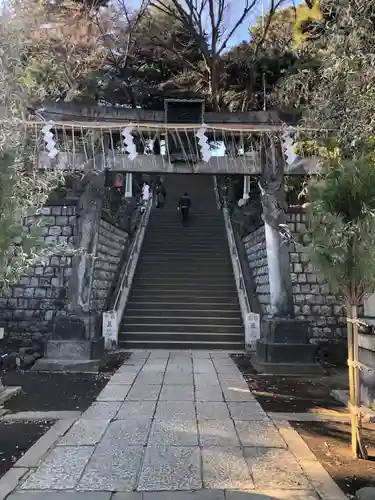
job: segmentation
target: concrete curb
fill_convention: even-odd
[[[267,412],[269,418],[275,422],[286,421],[323,422],[332,421],[339,422],[343,422],[350,421],[350,413],[343,414],[335,413],[301,413],[295,412],[287,413]]]
[[[292,427],[288,421],[273,421],[288,447],[295,457],[300,465],[307,478],[322,500],[347,500],[347,497],[337,485],[321,464],[302,438]]]
[[[0,397],[0,405],[1,405],[9,399],[21,392],[22,388],[23,387],[17,386],[13,386],[9,387],[5,386],[3,391],[1,392]]]
[[[58,421],[40,438],[33,445],[13,466],[0,480],[0,500],[4,500],[9,494],[17,488],[22,479],[32,468],[36,468],[40,462],[60,437],[68,431],[75,421],[75,419],[66,419]]]
[[[74,423],[76,419],[67,419],[58,421],[38,440],[34,444],[16,463],[13,467],[20,468],[33,468],[37,467],[39,463],[50,449],[62,435],[66,433]]]
[[[25,420],[29,421],[44,420],[70,420],[79,418],[81,415],[80,411],[24,411],[11,414],[6,414],[2,416],[2,421],[14,421]]]
[[[0,500],[4,500],[18,485],[23,476],[30,470],[26,468],[19,468],[13,467],[0,479]]]

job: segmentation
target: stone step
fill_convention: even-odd
[[[143,317],[181,318],[188,316],[204,318],[217,318],[216,321],[221,320],[228,322],[234,319],[240,319],[242,322],[242,317],[239,308],[227,309],[229,308],[209,309],[198,309],[194,308],[194,304],[190,304],[191,309],[186,308],[184,309],[159,308],[147,307],[130,307],[125,311],[124,321],[128,316],[133,317]]]
[[[190,293],[192,295],[196,292],[206,292],[207,296],[210,296],[211,291],[216,290],[222,292],[235,290],[233,283],[229,281],[226,283],[217,284],[213,283],[186,283],[182,286],[177,282],[172,281],[168,283],[164,282],[147,282],[145,283],[141,281],[135,280],[134,283],[134,290],[139,291],[147,291],[152,290],[156,288],[170,292],[174,290]]]
[[[151,269],[154,267],[160,269],[165,268],[169,270],[175,269],[176,270],[184,269],[188,272],[199,272],[202,268],[213,273],[230,270],[232,272],[233,267],[230,258],[224,262],[218,262],[207,259],[203,259],[197,260],[192,257],[173,261],[170,259],[151,259],[150,257],[144,260],[142,257],[139,261],[139,266],[137,269],[143,268]]]
[[[125,349],[163,349],[172,350],[176,349],[207,350],[225,350],[243,352],[244,350],[244,341],[238,342],[229,341],[223,342],[218,342],[213,339],[211,340],[198,340],[194,341],[176,340],[159,340],[143,341],[139,339],[133,340],[125,340],[119,339],[119,347]]]
[[[187,328],[185,332],[174,331],[172,329],[166,332],[159,331],[125,331],[119,331],[119,339],[121,342],[122,338],[125,342],[132,341],[140,341],[138,340],[147,341],[165,341],[176,342],[180,341],[189,342],[193,341],[212,342],[234,342],[243,343],[243,333],[232,333],[234,334],[223,332],[207,332],[191,331]]]
[[[215,278],[233,279],[233,273],[231,269],[224,270],[217,273],[213,273],[204,269],[197,269],[189,271],[184,269],[184,267],[178,268],[174,268],[163,271],[159,269],[153,269],[152,267],[144,266],[137,272],[137,278],[145,279],[149,277],[153,277],[157,278],[170,280],[175,279],[188,279],[193,280],[197,277],[206,279],[209,281]]]
[[[150,242],[145,241],[145,244],[149,243],[153,247],[149,249],[145,248],[145,253],[156,253],[168,251],[169,252],[179,251],[182,249],[185,251],[203,253],[217,253],[221,254],[229,248],[225,245],[225,241],[221,246],[213,246],[205,240],[200,243],[192,243],[188,241],[182,241],[178,243],[174,241],[169,242],[163,241],[157,243],[149,241]]]
[[[130,300],[129,302],[128,311],[141,310],[160,310],[164,311],[173,310],[184,310],[197,311],[201,310],[210,311],[227,311],[231,310],[238,311],[239,307],[238,304],[234,303],[233,304],[229,303],[224,304],[219,302],[190,303],[184,302],[172,302],[168,301],[164,302],[160,301],[136,301]]]
[[[218,307],[221,307],[222,309],[226,309],[226,306],[235,307],[239,307],[239,303],[237,298],[226,299],[214,297],[205,299],[199,298],[193,300],[188,298],[182,297],[160,297],[160,299],[156,299],[155,296],[144,294],[137,296],[131,296],[130,300],[133,305],[142,305],[150,303],[155,304],[160,304],[162,308],[162,306],[168,304],[172,302],[175,305],[180,304],[184,308],[186,303],[190,304],[192,310],[193,309],[199,307],[208,303],[207,310],[214,304]]]
[[[131,296],[132,300],[137,300],[147,296],[148,298],[152,297],[154,301],[169,301],[175,299],[187,301],[191,303],[200,302],[206,300],[210,302],[213,300],[219,300],[224,302],[222,303],[233,302],[238,302],[237,290],[233,289],[224,289],[205,291],[198,290],[191,292],[176,288],[167,290],[158,288],[150,288],[145,290],[143,286],[138,286],[132,289]]]
[[[172,249],[166,248],[163,250],[156,251],[156,250],[145,252],[142,257],[143,260],[154,259],[154,260],[166,258],[168,259],[179,260],[198,259],[215,261],[220,263],[229,261],[229,256],[222,252],[214,251],[210,252],[206,251],[190,251],[182,247],[179,249]]]
[[[230,334],[243,335],[243,326],[233,325],[220,325],[216,324],[210,325],[198,325],[172,324],[138,324],[123,322],[120,327],[120,333],[128,335],[129,334],[138,334],[143,335],[151,333],[157,334],[158,333],[162,334],[166,333],[171,334],[171,333],[178,334],[196,334],[200,335],[207,334],[213,335],[226,334]]]
[[[197,272],[193,277],[184,275],[175,276],[155,274],[151,275],[145,272],[143,276],[137,276],[135,280],[138,286],[142,286],[143,283],[148,284],[153,284],[157,286],[162,283],[167,284],[169,283],[174,284],[178,284],[179,288],[183,290],[184,286],[186,285],[190,287],[195,285],[199,287],[207,283],[208,279],[211,286],[212,285],[221,285],[226,286],[230,281],[231,277],[230,275],[222,276],[218,276],[214,275],[209,278],[205,276],[200,276]]]
[[[158,232],[158,235],[146,237],[144,240],[145,249],[147,245],[163,246],[161,245],[169,246],[173,245],[178,246],[183,245],[200,246],[212,248],[218,248],[220,249],[228,247],[227,240],[222,237],[216,237],[214,238],[206,234],[196,235],[193,237],[181,235],[173,235],[170,233],[162,233],[161,236]]]
[[[185,316],[144,316],[146,315],[138,316],[128,314],[122,321],[121,325],[131,324],[146,325],[152,325],[157,324],[162,320],[164,325],[168,326],[172,324],[180,323],[180,322],[184,324],[187,330],[193,325],[214,325],[220,323],[224,324],[228,323],[232,326],[242,326],[242,319],[240,316],[236,317],[226,317],[204,316],[199,317],[187,316],[185,313]]]

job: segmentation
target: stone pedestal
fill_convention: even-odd
[[[305,322],[293,319],[273,318],[273,319],[263,319],[261,338],[257,343],[256,354],[251,361],[256,370],[263,373],[292,375],[324,373],[324,371],[320,364],[316,363],[315,359],[317,346],[309,343],[308,324]]]
[[[86,330],[84,322],[78,317],[72,316],[57,318],[53,331],[52,338],[47,342],[45,350],[45,357],[38,360],[31,370],[38,371],[59,371],[87,373],[97,373],[99,370],[100,360],[104,352],[104,339],[101,337],[90,339],[85,339]]]

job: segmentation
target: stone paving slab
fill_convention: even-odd
[[[175,363],[170,362],[167,367],[166,371],[166,375],[173,374],[192,374],[193,372],[192,366],[190,362],[191,361],[187,362],[183,362]]]
[[[193,377],[192,373],[188,372],[179,372],[167,371],[164,380],[164,384],[167,385],[192,385],[193,383]]]
[[[219,379],[221,387],[224,392],[228,392],[234,390],[240,391],[240,390],[244,391],[248,391],[248,386],[244,379],[243,379],[241,375],[242,380],[238,380],[237,377],[234,377],[226,378],[226,375],[225,378],[221,377]]]
[[[138,417],[141,418],[148,418],[151,420],[154,414],[156,405],[156,401],[125,401],[120,407],[115,419],[133,419]]]
[[[120,384],[122,385],[112,384],[110,381],[101,392],[97,398],[98,403],[100,401],[115,402],[124,401],[132,385],[126,385]]]
[[[149,444],[163,444],[169,446],[198,446],[198,432],[196,420],[176,419],[171,419],[167,418],[164,420],[154,420],[149,438]]]
[[[95,402],[83,413],[81,418],[87,420],[106,419],[110,419],[114,418],[122,404],[121,402]]]
[[[110,500],[142,500],[143,496],[144,495],[140,492],[116,492],[118,493],[114,493]]]
[[[230,416],[227,405],[223,402],[203,402],[197,401],[197,412],[198,420],[226,420],[230,418]]]
[[[50,489],[63,490],[75,488],[83,471],[89,460],[94,450],[94,447],[85,446],[73,447],[57,447],[50,453],[33,474],[29,476],[20,487],[25,490]]]
[[[139,365],[131,365],[127,363],[125,364],[123,364],[115,373],[115,375],[120,374],[124,374],[137,376],[143,368],[143,364]]]
[[[211,359],[210,356],[210,352],[208,351],[193,351],[192,354],[193,361],[195,359],[207,359],[207,360]]]
[[[205,375],[213,377],[217,377],[217,373],[213,364],[211,364],[207,365],[207,361],[205,360],[197,360],[201,363],[198,363],[200,364],[194,363],[194,374],[197,375]]]
[[[244,454],[245,458],[250,468],[254,482],[256,488],[262,488],[265,484],[269,490],[276,488],[293,490],[294,489],[312,489],[311,485],[304,474],[301,467],[298,463],[294,456],[289,450],[278,448],[266,448],[244,448]]]
[[[253,481],[250,475],[249,470],[240,447],[212,447],[202,449],[203,475],[203,484],[205,488],[216,489],[250,489],[254,487]]]
[[[156,408],[155,417],[156,420],[164,420],[168,419],[172,421],[172,420],[177,419],[196,420],[196,415],[195,406],[193,401],[159,401]]]
[[[90,492],[64,491],[18,491],[13,493],[7,500],[111,500],[111,492]]]
[[[167,365],[167,361],[161,360],[157,360],[159,361],[147,361],[144,365],[142,369],[143,373],[164,373],[166,369]]]
[[[211,356],[211,359],[215,367],[231,366],[233,369],[233,366],[235,366],[232,360],[229,356],[219,357]]]
[[[129,392],[126,398],[127,401],[156,401],[158,400],[161,387],[160,385],[137,385],[137,387],[133,387]],[[152,376],[151,379],[152,381]]]
[[[215,366],[215,369],[219,375],[222,374],[237,375],[238,372],[238,368],[235,366],[233,362],[230,364],[219,364]]]
[[[136,487],[137,476],[140,468],[144,450],[144,446],[127,446],[126,442],[120,438],[116,440],[104,440],[99,444],[88,465],[83,476],[78,485],[78,489],[92,491],[98,490],[117,491],[132,490]]]
[[[221,390],[220,386],[206,386],[204,387],[200,387],[196,388],[195,393],[195,397],[196,401],[207,402],[220,402],[224,401],[223,396],[222,390]]]
[[[157,359],[168,359],[170,355],[170,351],[166,350],[157,350],[150,352],[149,350],[149,358],[150,360]]]
[[[137,374],[133,373],[127,373],[120,372],[114,374],[111,379],[111,383],[114,384],[121,384],[130,385],[134,383],[134,382],[137,378]]]
[[[205,447],[216,446],[224,446],[228,447],[233,446],[235,447],[240,445],[239,439],[235,430],[233,422],[231,419],[224,419],[220,420],[199,420],[198,422],[200,442],[201,446]]]
[[[242,446],[246,447],[286,448],[286,444],[275,427],[272,422],[252,421],[236,421],[235,426]]]
[[[124,420],[115,420],[109,425],[103,438],[102,443],[120,441],[128,446],[131,445],[146,445],[147,440],[151,425],[151,419],[137,416],[138,417],[128,418]]]
[[[171,385],[169,386],[163,386],[160,395],[160,401],[194,401],[194,390],[193,385]]]
[[[198,374],[194,373],[194,383],[196,387],[200,387],[204,388],[208,386],[220,387],[220,385],[219,380],[216,373],[208,374]]]
[[[223,386],[223,389],[224,399],[229,402],[249,402],[256,401],[256,399],[248,388],[243,388],[235,386],[231,386],[227,388]]]
[[[269,419],[267,415],[263,410],[257,401],[252,401],[250,402],[228,402],[228,406],[230,414],[233,420],[246,421],[251,421],[262,420],[268,421]]]
[[[61,438],[57,443],[58,446],[91,446],[95,445],[99,442],[110,422],[110,419],[106,419],[86,420],[82,418],[73,424],[73,425],[66,435]]]
[[[225,491],[220,491],[201,490],[197,491],[179,491],[169,492],[165,491],[161,492],[143,492],[143,500],[225,500]]]
[[[139,481],[138,490],[192,490],[202,488],[202,484],[200,466],[200,451],[198,447],[176,447],[148,446],[146,452]]]
[[[137,385],[149,385],[151,381],[155,385],[161,385],[163,381],[165,375],[164,372],[156,372],[152,374],[152,380],[150,380],[151,378],[149,373],[144,373],[142,370],[137,377],[136,382]]]

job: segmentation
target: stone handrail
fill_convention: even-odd
[[[245,324],[246,322],[246,316],[252,312],[250,306],[246,288],[242,271],[242,268],[238,252],[231,220],[229,214],[228,209],[225,202],[223,208],[223,213],[230,252],[237,289],[241,310],[242,316]]]
[[[146,206],[139,225],[131,245],[126,262],[124,264],[120,272],[120,283],[118,287],[113,306],[110,311],[103,312],[105,314],[109,312],[115,313],[116,320],[116,345],[117,343],[118,331],[127,302],[129,295],[137,264],[141,250],[151,211],[153,204],[153,198],[151,196]]]
[[[150,198],[146,206],[139,226],[137,230],[131,246],[125,268],[121,274],[122,275],[120,286],[118,290],[114,304],[113,309],[121,313],[118,317],[118,322],[121,322],[122,313],[126,304],[127,296],[129,292],[142,245],[146,229],[149,219],[153,202],[152,196]],[[126,295],[126,299],[124,295],[124,291]]]

